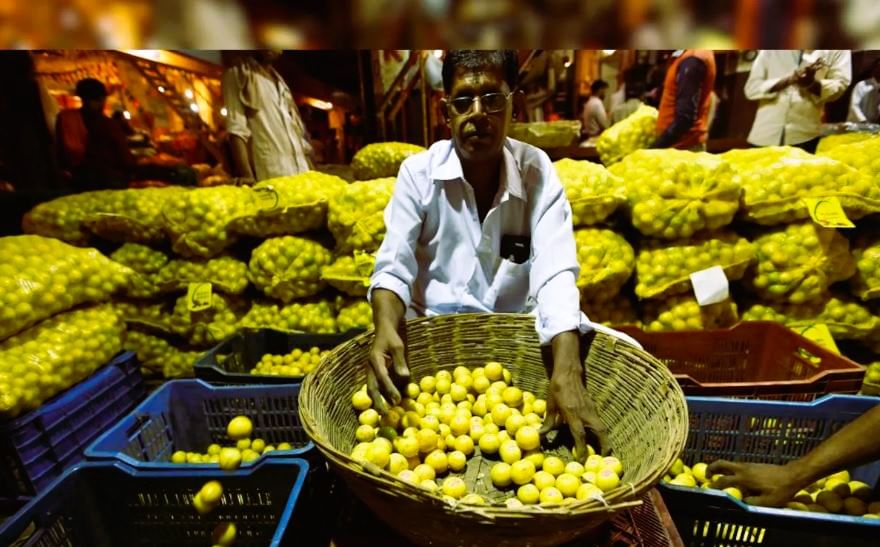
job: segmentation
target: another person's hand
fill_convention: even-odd
[[[367,371],[367,389],[374,406],[380,413],[385,413],[387,409],[386,401],[396,406],[401,400],[401,394],[398,386],[403,387],[409,382],[410,374],[405,358],[405,348],[404,343],[396,329],[389,327],[376,327],[373,343],[369,356],[369,367]],[[389,361],[393,366],[389,368]]]
[[[737,463],[719,459],[708,466],[706,475],[711,476],[718,474],[724,475],[711,483],[713,488],[723,489],[729,487],[736,487],[743,491],[744,501],[749,504],[776,507],[783,506],[793,498],[795,494],[805,486],[799,479],[792,465],[776,465],[756,463]]]
[[[601,454],[607,454],[609,447],[607,439],[607,430],[599,416],[594,403],[589,397],[584,384],[582,368],[578,362],[578,367],[555,368],[551,379],[545,419],[541,431],[542,435],[561,426],[563,422],[568,424],[575,443],[575,448],[578,459],[583,459],[587,456],[586,448],[587,444],[585,428],[592,430],[598,439],[600,445],[598,449]]]

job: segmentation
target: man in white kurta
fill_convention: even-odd
[[[851,81],[851,55],[849,51],[839,50],[761,50],[755,60],[745,86],[745,96],[751,100],[759,101],[759,107],[747,142],[761,146],[788,145],[800,145],[812,153],[821,133],[823,105],[840,97],[845,92]]]
[[[222,89],[227,115],[227,129],[230,136],[236,176],[257,181],[282,176],[294,175],[311,169],[310,155],[311,151],[307,133],[289,88],[284,80],[272,66],[272,62],[277,58],[278,52],[261,52],[254,56],[247,56],[225,71],[222,80]]]

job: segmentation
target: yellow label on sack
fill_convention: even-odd
[[[206,310],[212,307],[212,283],[188,283],[187,304],[189,312],[197,312]]]
[[[264,187],[254,188],[253,190],[256,201],[260,209],[274,209],[278,207],[279,201],[279,197],[277,191],[271,186],[266,186]]]
[[[839,350],[826,324],[820,323],[817,323],[797,328],[797,332],[809,340],[824,348],[839,355]]]
[[[826,197],[824,198],[803,198],[806,204],[810,215],[813,221],[818,225],[829,228],[854,228],[855,226],[850,220],[843,209],[839,200],[837,197]]]

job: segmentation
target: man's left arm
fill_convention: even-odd
[[[673,122],[657,138],[651,148],[668,148],[674,145],[696,122],[698,116],[702,90],[702,85],[707,69],[705,63],[697,57],[689,57],[679,64],[676,74],[677,94],[675,100],[675,113]]]
[[[852,73],[851,52],[842,50],[832,52],[824,58],[824,62],[827,66],[827,71],[821,79],[815,79],[815,71],[808,72],[805,79],[797,81],[799,85],[806,91],[807,96],[816,103],[821,104],[833,101],[843,95],[850,84],[852,79]]]

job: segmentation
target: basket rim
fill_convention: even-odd
[[[368,462],[357,462],[346,453],[336,448],[318,432],[319,426],[308,405],[303,403],[314,389],[321,367],[331,359],[325,359],[312,374],[307,375],[301,387],[298,407],[303,428],[314,444],[330,463],[346,473],[368,481],[393,496],[402,497],[406,494],[420,503],[434,504],[456,513],[467,513],[481,516],[491,521],[505,520],[509,522],[543,516],[550,516],[562,520],[582,519],[587,516],[611,513],[643,504],[638,496],[641,491],[649,490],[665,474],[666,469],[658,469],[638,487],[632,483],[623,483],[610,493],[610,501],[604,497],[559,504],[543,504],[512,509],[502,505],[477,505],[449,502],[415,485],[408,483]],[[505,316],[515,320],[527,319],[532,324],[535,317],[529,314],[507,313],[462,313],[411,319],[406,321],[407,327],[433,321],[463,321],[490,317]],[[684,393],[676,380],[666,368],[662,367],[670,375],[669,390],[677,393],[683,410],[682,435],[675,439],[674,454],[681,454],[684,450],[688,434],[687,406]],[[342,344],[333,350],[330,356],[355,345],[361,346],[371,342],[374,331],[368,330]],[[617,338],[597,331],[597,337],[605,336],[612,348],[623,348],[643,354],[662,366],[652,355]]]

